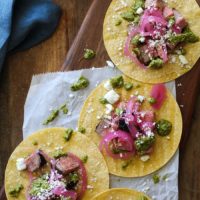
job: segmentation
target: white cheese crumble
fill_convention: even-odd
[[[113,64],[114,63],[108,60],[106,62],[108,67],[114,68],[116,66]]]
[[[127,3],[122,0],[120,0],[120,2],[122,5],[126,7],[127,5]]]
[[[104,118],[110,120],[113,118],[109,115],[104,115]]]
[[[62,150],[64,148],[61,146],[57,146],[56,148],[55,146],[55,150]]]
[[[115,103],[119,100],[120,96],[113,90],[111,90],[105,94],[104,97],[110,104],[114,104]]]
[[[138,95],[137,99],[142,103],[145,99],[145,97],[141,95]]]
[[[150,158],[150,156],[148,155],[144,155],[140,157],[140,160],[144,162],[148,161]]]
[[[69,98],[74,98],[74,95],[73,94],[69,94]]]
[[[104,84],[104,88],[109,91],[110,90],[112,90],[112,85],[110,84],[110,80],[106,81]]]
[[[145,189],[144,187],[144,191],[145,193],[150,190],[150,187],[148,185]]]
[[[141,13],[142,15],[143,11],[142,7],[139,7],[136,12],[136,13],[140,15]]]
[[[149,137],[154,136],[154,134],[151,130],[147,130],[146,133],[147,136]]]
[[[91,113],[95,111],[93,110],[95,109],[91,108],[87,110],[87,113]]]
[[[70,110],[67,115],[70,116],[72,115],[72,112]]]
[[[99,116],[96,117],[98,120],[102,118]]]
[[[173,56],[171,58],[171,63],[175,63],[176,62],[176,58],[177,57]]]
[[[24,158],[18,158],[16,161],[16,167],[18,171],[21,171],[26,169],[26,165],[25,160]]]
[[[112,105],[111,104],[107,104],[105,105],[106,107],[106,114],[110,114],[113,110],[114,109]]]
[[[135,93],[136,97],[139,93],[137,90]]]
[[[188,64],[188,61],[185,56],[181,55],[179,55],[179,59],[182,64],[184,65]]]
[[[91,185],[87,185],[87,189],[92,189],[95,188]]]
[[[166,140],[170,140],[170,136],[165,137],[168,139]]]
[[[139,40],[141,43],[145,42],[145,37],[140,37]]]

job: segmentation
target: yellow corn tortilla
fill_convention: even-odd
[[[154,149],[152,155],[151,153],[150,159],[146,162],[141,161],[139,157],[135,156],[134,157],[131,163],[124,171],[122,168],[123,163],[124,165],[124,161],[120,159],[114,159],[108,156],[103,152],[110,173],[116,175],[126,177],[138,177],[146,175],[151,173],[159,169],[167,163],[172,157],[175,153],[178,147],[180,140],[182,132],[182,118],[181,114],[180,109],[171,93],[167,90],[167,97],[159,111],[155,111],[156,117],[156,122],[160,119],[164,119],[169,120],[172,124],[172,130],[169,135],[170,138],[166,137],[162,137],[156,134],[156,141],[154,145]],[[102,105],[99,101],[100,98],[104,96],[107,92],[102,83],[91,93],[85,102],[82,108],[78,124],[81,126],[86,128],[86,132],[85,135],[89,137],[97,145],[99,145],[101,138],[95,131],[95,129],[99,122],[99,117],[103,116],[105,112],[105,105]],[[152,85],[148,84],[139,83],[127,77],[123,76],[125,82],[131,82],[135,86],[139,84],[140,87],[127,91],[123,87],[115,90],[120,96],[120,101],[129,100],[131,95],[137,91],[140,95],[148,98],[150,96],[150,92],[152,88]],[[150,104],[146,100],[142,105],[142,110],[147,110],[152,109]],[[93,110],[93,112],[90,111]]]
[[[79,133],[74,132],[70,140],[66,142],[63,137],[66,129],[64,128],[47,128],[39,131],[33,134],[20,143],[18,147],[14,151],[10,157],[6,168],[5,175],[5,187],[6,195],[8,200],[16,199],[9,195],[9,191],[10,187],[14,186],[18,183],[21,183],[24,187],[17,199],[26,200],[25,195],[26,189],[29,183],[28,175],[26,171],[18,171],[16,168],[16,160],[19,158],[28,156],[32,153],[37,149],[42,149],[46,153],[52,157],[54,151],[56,147],[63,147],[63,152],[70,152],[82,159],[85,155],[89,156],[87,162],[84,164],[86,168],[88,179],[88,184],[91,189],[87,189],[84,195],[83,200],[89,200],[97,194],[109,188],[109,178],[108,169],[104,160],[103,157],[94,143],[90,141],[87,137]],[[34,147],[33,142],[37,141],[38,145]]]
[[[103,192],[94,197],[92,200],[123,200],[150,200],[150,198],[143,193],[138,191],[133,190],[125,188],[115,188]]]
[[[128,22],[122,19],[121,25],[115,27],[116,20],[121,19],[120,14],[128,10],[133,4],[135,0],[112,0],[105,17],[103,28],[103,32],[104,44],[109,55],[111,59],[119,69],[126,75],[136,80],[147,83],[156,83],[167,82],[175,79],[189,71],[193,67],[197,61],[199,57],[200,53],[200,42],[192,43],[184,45],[186,52],[186,57],[189,63],[187,67],[180,66],[180,62],[178,56],[176,56],[176,63],[167,63],[160,69],[149,69],[145,70],[138,66],[134,63],[129,58],[124,55],[124,48],[128,30]],[[167,3],[170,7],[176,8],[187,21],[191,29],[196,35],[200,37],[200,24],[198,23],[200,20],[200,10],[198,5],[195,0],[168,0]],[[124,4],[121,3],[124,2]]]

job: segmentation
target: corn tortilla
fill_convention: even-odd
[[[143,163],[138,156],[134,156],[132,163],[124,170],[122,169],[122,165],[124,161],[120,159],[114,159],[108,156],[104,153],[104,157],[107,163],[109,171],[112,174],[125,177],[138,177],[146,175],[154,172],[159,169],[167,163],[172,157],[175,153],[178,147],[180,140],[182,132],[182,118],[181,114],[180,109],[171,93],[167,90],[167,97],[159,111],[155,111],[156,117],[156,121],[160,119],[164,119],[169,120],[172,124],[172,130],[169,136],[170,138],[166,137],[162,137],[156,134],[156,141],[154,145],[154,149],[149,161]],[[89,137],[97,145],[99,145],[101,138],[95,131],[96,127],[100,120],[98,118],[105,113],[105,106],[99,102],[99,98],[103,97],[107,92],[102,83],[91,93],[85,102],[82,108],[80,115],[79,122],[79,126],[85,127],[86,131],[85,135]],[[152,85],[148,84],[139,83],[127,77],[123,76],[125,82],[130,82],[134,85],[141,85],[137,88],[133,88],[131,91],[127,91],[123,88],[116,89],[116,92],[120,95],[121,99],[119,100],[129,100],[131,95],[137,91],[141,95],[148,98],[152,87]],[[142,105],[142,109],[151,109],[150,105],[146,100]],[[94,112],[87,112],[92,110],[93,108]]]
[[[144,193],[129,189],[125,188],[113,188],[115,189],[111,189],[103,192],[99,194],[91,200],[111,200],[109,199],[116,200],[118,199],[123,200],[140,200],[144,199],[146,200],[150,200],[150,198],[145,194]]]
[[[186,50],[186,57],[189,63],[189,67],[184,67],[180,66],[179,58],[176,55],[176,63],[172,63],[168,62],[160,69],[149,69],[145,70],[138,66],[132,61],[124,55],[124,46],[127,36],[128,27],[127,29],[128,22],[123,19],[121,25],[115,26],[116,20],[120,18],[120,14],[128,10],[133,4],[135,0],[113,0],[110,5],[107,11],[104,22],[103,29],[103,34],[104,44],[109,55],[111,59],[119,69],[126,75],[136,80],[147,83],[156,83],[167,82],[175,79],[179,77],[187,72],[194,66],[198,59],[200,54],[200,42],[192,43],[184,45],[184,49]],[[188,22],[191,29],[196,35],[200,37],[200,24],[198,23],[200,20],[200,10],[198,5],[195,0],[168,0],[167,3],[170,7],[177,9],[186,20]],[[124,4],[121,3],[124,2]]]
[[[8,200],[16,199],[9,195],[9,191],[10,187],[14,186],[18,183],[23,184],[24,188],[20,193],[17,199],[21,200],[26,199],[25,195],[26,189],[29,183],[28,175],[26,171],[18,171],[16,168],[16,160],[19,158],[28,156],[36,150],[41,149],[51,157],[56,147],[63,147],[63,152],[70,152],[82,159],[86,154],[88,157],[87,163],[85,163],[88,179],[88,185],[90,185],[91,189],[87,189],[84,195],[83,200],[89,200],[95,195],[109,188],[109,178],[108,169],[104,160],[103,157],[94,143],[90,141],[87,137],[79,133],[74,132],[70,140],[71,141],[66,142],[63,137],[66,129],[64,128],[47,128],[39,131],[31,135],[19,144],[10,157],[6,168],[5,175],[5,187],[6,195]],[[33,145],[34,140],[38,142],[37,146]],[[97,181],[92,181],[95,179]]]

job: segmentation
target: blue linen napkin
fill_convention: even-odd
[[[58,6],[50,0],[0,0],[0,72],[2,67],[5,57],[8,52],[15,51],[24,50],[33,46],[37,44],[50,36],[55,30],[58,24],[61,14],[61,10],[59,6]]]

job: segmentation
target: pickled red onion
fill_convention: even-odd
[[[77,198],[77,193],[75,191],[69,190],[65,190],[67,189],[63,186],[57,186],[59,187],[55,187],[52,192],[53,192],[53,194],[60,196],[66,197],[70,197],[71,200],[76,200]]]
[[[81,199],[87,189],[87,173],[85,167],[83,163],[78,157],[71,153],[68,153],[68,157],[69,156],[75,160],[79,163],[80,170],[81,180],[81,188],[79,193],[78,191],[78,199]]]
[[[116,159],[128,159],[135,154],[135,150],[132,137],[127,133],[123,131],[119,130],[117,131],[115,131],[107,133],[102,139],[100,143],[100,149],[102,152],[104,146],[106,151],[106,152],[108,155],[109,156]],[[110,148],[110,144],[114,138],[115,139],[121,140],[121,142],[127,146],[123,146],[127,152],[123,152],[118,154],[114,154],[111,150]]]
[[[130,47],[132,38],[139,33],[143,36],[145,37],[148,36],[157,37],[155,31],[159,33],[157,34],[163,35],[163,27],[164,29],[167,27],[168,23],[164,17],[162,13],[159,9],[151,8],[150,9],[146,9],[140,21],[139,26],[133,26],[129,31],[127,39],[125,43],[124,52],[125,56],[129,57],[133,62],[141,67],[146,69],[148,67],[141,63],[140,61],[134,53],[132,53]],[[166,62],[168,61],[168,55],[167,48],[166,44],[162,44],[160,48],[159,53],[160,59],[161,57],[163,61]],[[154,25],[159,25],[159,27],[155,27]]]
[[[144,68],[146,68],[144,64],[141,63],[138,59],[136,55],[131,52],[130,51],[130,45],[132,37],[136,35],[138,33],[139,33],[138,27],[132,27],[127,38],[126,43],[125,41],[124,55],[128,57],[135,63],[141,67]]]
[[[165,99],[166,99],[167,93],[167,92],[166,88],[164,84],[157,84],[153,86],[152,89],[151,93],[151,97],[155,99],[156,101],[153,105],[152,103],[152,107],[157,110],[160,109],[163,104]]]

